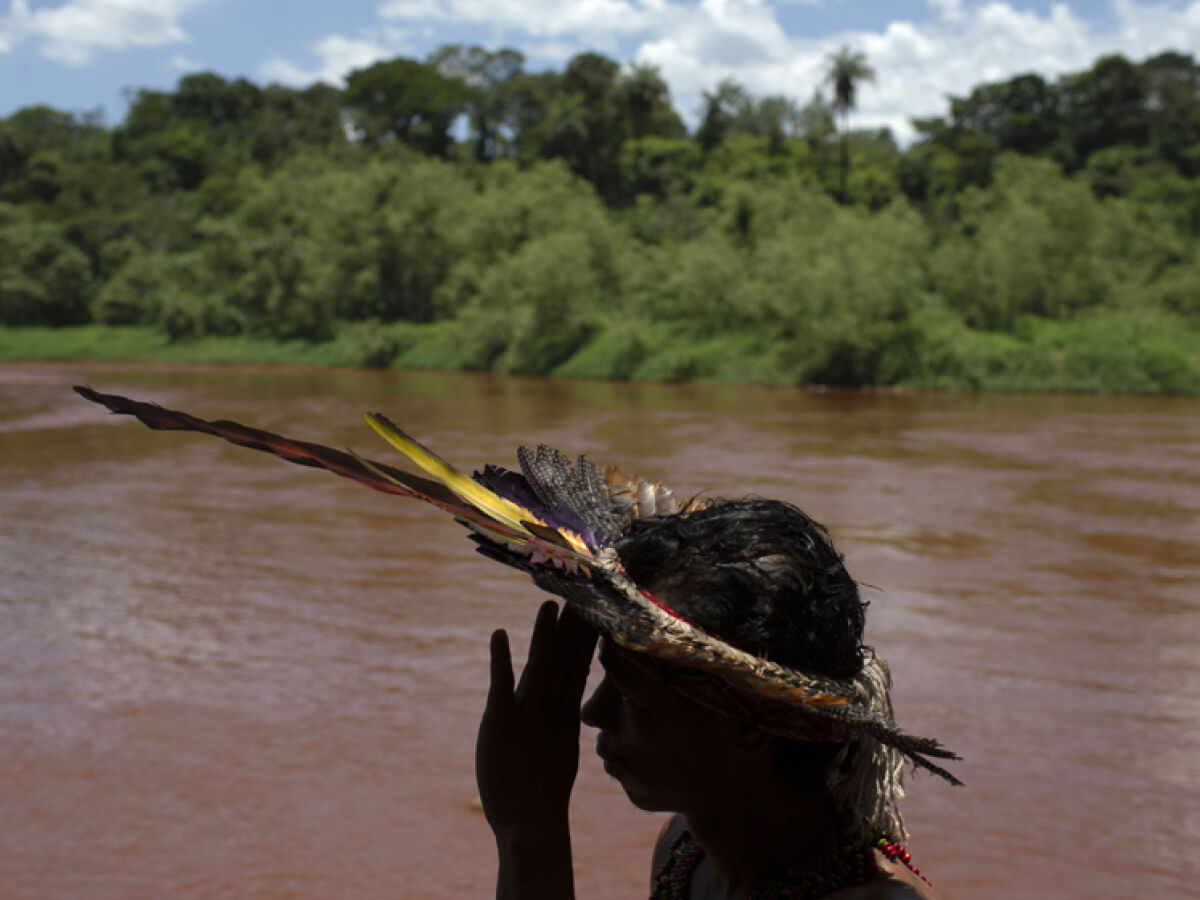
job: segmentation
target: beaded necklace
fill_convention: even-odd
[[[840,841],[818,864],[788,869],[782,876],[756,889],[751,895],[751,900],[815,900],[847,887],[863,884],[875,873],[873,850],[878,849],[889,860],[903,864],[925,883],[930,883],[911,862],[911,856],[902,844],[881,838],[874,847],[857,845],[850,841]],[[687,900],[692,877],[705,852],[686,829],[675,840],[664,864],[656,876],[651,900]]]
[[[900,863],[906,866],[909,870],[926,884],[932,887],[931,883],[911,861],[911,855],[902,843],[888,841],[884,838],[880,838],[876,845],[882,854],[891,861]]]

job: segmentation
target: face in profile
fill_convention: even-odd
[[[606,675],[582,709],[582,722],[598,729],[597,750],[607,772],[620,783],[632,803],[646,811],[684,812],[728,777],[729,767],[736,764],[730,753],[737,745],[736,724],[690,700],[669,685],[657,663],[624,650],[605,638],[601,643],[600,658]]]

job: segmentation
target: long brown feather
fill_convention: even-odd
[[[269,453],[296,464],[323,469],[354,480],[380,491],[403,495],[423,494],[431,500],[458,507],[463,505],[450,491],[437,482],[372,461],[380,471],[393,476],[413,490],[407,490],[373,472],[351,454],[322,445],[290,439],[280,435],[226,420],[205,420],[183,412],[113,394],[101,393],[87,387],[75,386],[74,390],[84,398],[104,406],[114,413],[134,416],[150,429],[192,431],[214,435],[234,444]]]
[[[192,431],[216,436],[236,445],[269,453],[292,463],[325,470],[389,494],[412,497],[426,501],[467,522],[483,527],[490,533],[518,543],[528,542],[540,547],[548,543],[542,538],[518,532],[487,516],[462,501],[448,488],[439,482],[371,460],[363,460],[350,453],[313,443],[295,440],[273,433],[226,420],[209,421],[183,412],[113,394],[101,393],[87,387],[75,386],[74,390],[84,398],[104,406],[114,413],[133,416],[151,429]],[[544,548],[548,551],[561,552],[556,541]]]

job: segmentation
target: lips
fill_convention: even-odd
[[[616,758],[616,754],[613,747],[614,741],[611,735],[602,732],[597,736],[596,749],[597,756],[603,761],[605,770],[611,775],[615,775],[615,771],[620,771],[621,767]]]

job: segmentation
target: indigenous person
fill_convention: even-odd
[[[598,639],[605,679],[582,707],[582,721],[598,730],[597,753],[633,803],[643,810],[673,812],[654,847],[650,887],[651,898],[927,898],[935,895],[901,844],[907,835],[898,810],[904,758],[955,781],[924,755],[953,757],[931,741],[909,738],[893,726],[887,666],[862,644],[865,605],[824,529],[793,506],[776,500],[711,501],[697,511],[640,520],[615,544],[624,572],[660,606],[731,648],[814,677],[853,699],[854,717],[841,714],[836,703],[817,713],[713,673],[704,653],[688,647],[677,653],[630,652],[607,633]],[[568,898],[574,896],[567,809],[578,764],[580,704],[597,634],[569,606],[560,613],[552,600],[538,610],[525,671],[516,687],[505,631],[491,636],[491,686],[477,744],[477,777],[485,814],[498,842],[498,898]]]
[[[491,687],[477,745],[477,775],[483,807],[500,849],[498,896],[556,900],[574,895],[567,808],[577,769],[581,697],[598,635],[606,677],[582,711],[583,720],[600,731],[596,749],[632,801],[643,809],[675,812],[656,847],[652,895],[657,898],[774,898],[931,896],[900,842],[907,837],[897,808],[905,760],[957,783],[934,759],[958,758],[935,741],[906,734],[894,723],[888,669],[862,642],[864,605],[824,529],[791,505],[767,500],[678,502],[666,485],[599,468],[583,455],[574,460],[546,445],[518,448],[519,473],[492,464],[468,477],[377,413],[364,414],[371,427],[425,476],[226,420],[212,420],[80,386],[79,395],[156,429],[202,432],[309,467],[321,468],[381,491],[430,503],[468,527],[480,553],[530,574],[538,585],[568,601],[561,616],[550,602],[538,614],[521,683],[516,686],[504,631],[492,635]]]

